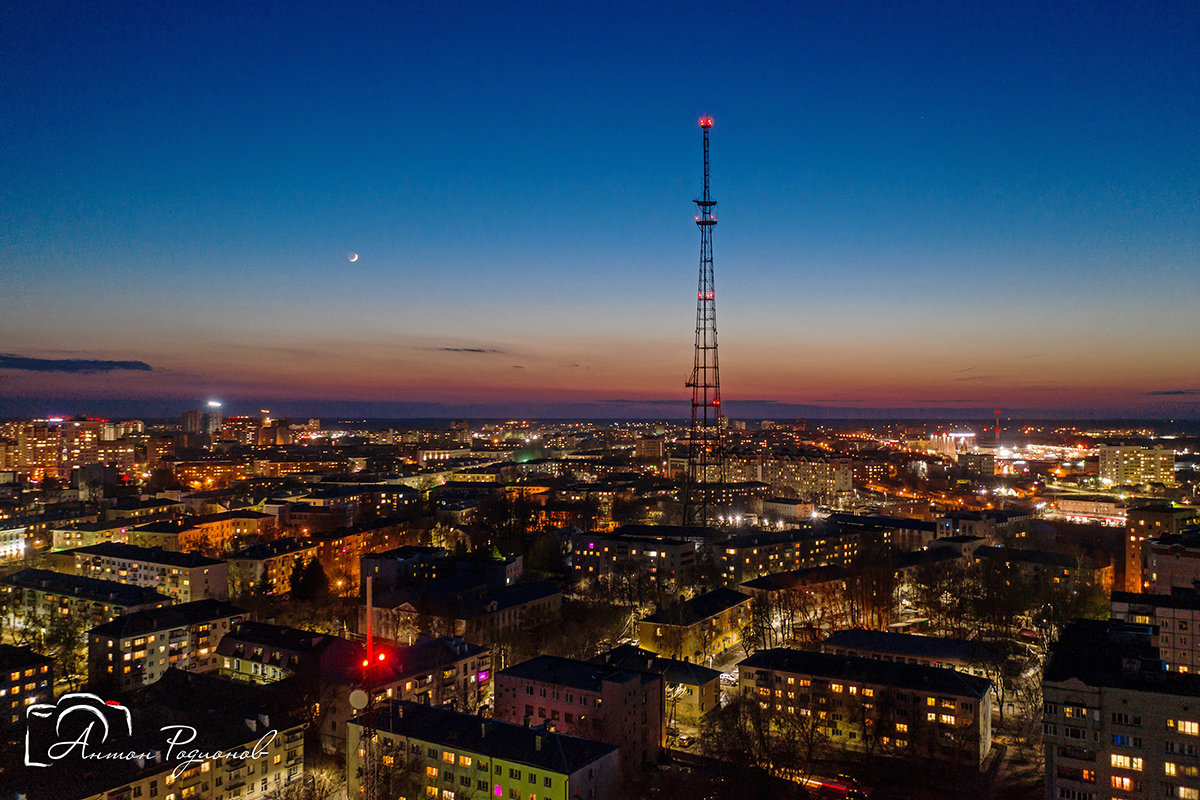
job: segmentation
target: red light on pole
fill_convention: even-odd
[[[707,129],[712,127],[713,123],[713,120],[711,116],[704,116],[699,119],[699,123],[700,127]]]

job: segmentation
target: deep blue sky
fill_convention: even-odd
[[[724,394],[730,412],[751,401],[856,407],[978,407],[1195,416],[1200,403],[1200,3],[1069,3],[564,4],[540,3],[308,4],[18,3],[0,17],[0,353],[32,358],[145,361],[153,371],[0,370],[0,414],[99,409],[118,397],[181,410],[213,395],[254,409],[264,404],[316,413],[335,399],[429,409],[627,410],[687,399],[698,239],[690,201],[700,189],[700,113],[713,114],[713,182],[720,222],[714,234]]]

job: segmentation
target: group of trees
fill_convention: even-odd
[[[0,592],[0,636],[20,646],[28,647],[53,659],[56,680],[66,680],[73,691],[86,679],[87,667],[87,654],[86,633],[95,623],[83,615],[74,613],[51,613],[42,611],[32,614],[24,614],[17,620],[15,598],[9,592]]]
[[[747,626],[743,633],[744,648],[749,652],[776,647],[812,644],[820,641],[831,631],[849,628],[885,629],[895,619],[899,582],[894,564],[882,553],[868,551],[836,575],[793,588],[761,593],[754,597]]]
[[[1091,577],[1091,572],[1079,564],[1072,570],[1031,570],[996,559],[981,559],[967,563],[923,565],[914,570],[908,578],[906,597],[917,612],[927,617],[934,628],[954,637],[969,638],[980,635],[990,638],[1013,638],[1023,627],[1040,626],[1050,640],[1056,639],[1063,626],[1073,618],[1107,618],[1108,596],[1106,588]]]

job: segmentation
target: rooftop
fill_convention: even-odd
[[[1193,588],[1177,587],[1171,587],[1171,594],[1150,594],[1115,591],[1111,592],[1111,603],[1125,603],[1131,606],[1146,606],[1193,610],[1200,609],[1200,593]]]
[[[118,638],[141,635],[149,632],[183,627],[199,623],[246,614],[245,610],[226,602],[213,599],[205,599],[171,606],[159,609],[149,609],[120,616],[109,622],[92,629],[90,633],[107,637]]]
[[[505,760],[563,775],[570,775],[618,749],[614,746],[590,740],[507,723],[441,708],[403,701],[387,700],[371,714],[373,725],[376,729],[457,750]],[[362,726],[366,720],[367,714],[351,719],[351,724]]]
[[[499,671],[496,675],[569,687],[580,690],[599,692],[605,682],[625,683],[634,679],[645,683],[658,676],[652,675],[644,669],[632,670],[616,666],[547,655],[541,655]]]
[[[40,654],[31,648],[5,644],[0,644],[0,672],[20,668],[25,668],[53,663],[53,659],[49,656]]]
[[[154,603],[169,604],[171,600],[150,588],[131,585],[38,569],[26,568],[0,581],[11,586],[71,596],[89,600],[127,606],[142,605]]]
[[[231,560],[237,560],[241,559],[252,560],[266,559],[317,547],[317,543],[311,540],[294,537],[284,537],[272,541],[251,545],[240,550],[227,557]]]
[[[919,530],[931,532],[935,532],[937,527],[936,523],[917,519],[879,515],[857,515],[841,513],[833,513],[828,518],[829,522],[853,526],[866,526],[882,528],[895,528],[907,530]]]
[[[1000,663],[1004,661],[1004,654],[985,643],[963,639],[928,636],[886,631],[876,631],[857,628],[835,632],[821,643],[823,651],[828,652],[831,647],[926,658],[942,661],[953,660],[967,662],[981,662]]]
[[[138,526],[136,530],[154,533],[175,533],[209,524],[213,524],[236,519],[250,519],[255,520],[273,518],[268,514],[247,510],[238,510],[215,514],[187,516],[176,520],[153,522]]]
[[[150,548],[114,542],[104,542],[61,552],[83,555],[140,561],[149,563],[188,568],[193,568],[217,565],[223,563],[221,560],[207,557],[198,554],[167,551],[160,548]]]
[[[1045,551],[1020,549],[995,546],[982,547],[975,551],[975,559],[982,558],[1059,567],[1066,569],[1075,569],[1078,565],[1078,560],[1073,556]]]
[[[1067,626],[1057,643],[1053,645],[1044,675],[1044,683],[1061,683],[1075,679],[1089,686],[1119,688],[1177,695],[1200,696],[1200,675],[1167,671],[1157,649],[1151,641],[1151,628],[1117,621],[1079,620]]]
[[[328,637],[324,634],[285,626],[247,620],[242,622],[222,639],[220,649],[222,653],[238,644],[243,643],[268,646],[287,651],[301,652],[314,650],[323,639],[336,637]]]
[[[702,685],[719,679],[720,672],[694,663],[663,657],[631,644],[620,645],[598,656],[592,661],[628,670],[643,670],[663,675],[666,681],[673,684]]]
[[[792,649],[777,648],[760,651],[739,663],[740,674],[745,679],[751,669],[775,670],[800,674],[930,693],[983,698],[992,685],[992,681],[945,668],[885,662],[870,658],[837,655]]]
[[[750,596],[738,591],[723,587],[719,587],[682,602],[675,603],[644,618],[643,621],[662,624],[687,626],[712,617],[749,601]]]
[[[827,565],[767,574],[739,585],[753,591],[781,591],[799,588],[804,586],[846,579],[850,573],[847,568],[835,565]]]

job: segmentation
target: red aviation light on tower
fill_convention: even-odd
[[[707,129],[713,127],[713,120],[711,116],[702,116],[699,120],[699,124],[701,128]]]

